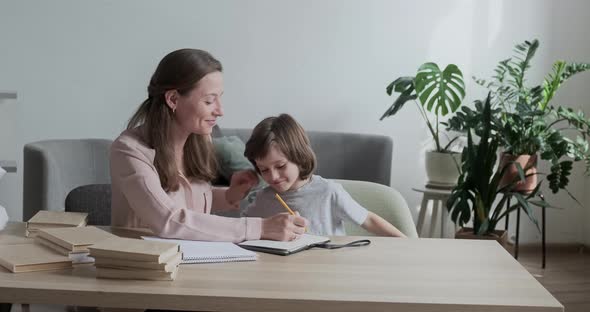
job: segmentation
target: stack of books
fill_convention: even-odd
[[[35,237],[40,229],[71,227],[79,227],[86,226],[88,213],[57,211],[51,211],[41,210],[36,214],[27,222],[25,236],[30,237]]]
[[[50,228],[39,230],[35,238],[35,242],[48,247],[54,250],[59,254],[67,256],[72,260],[73,264],[90,263],[94,262],[93,258],[89,256],[89,247],[104,240],[112,238],[117,236],[97,228],[93,226],[85,227]]]
[[[153,280],[174,280],[178,274],[179,265],[182,260],[182,254],[179,249],[179,245],[175,243],[156,241],[150,241],[135,239],[115,237],[110,239],[105,240],[89,247],[91,257],[95,258],[96,274],[97,278],[130,279]]]
[[[28,243],[30,244],[21,244],[0,246],[0,265],[15,273],[63,269],[72,268],[72,262],[68,257],[61,255],[46,247],[40,245]]]

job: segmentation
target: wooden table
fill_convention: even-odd
[[[401,239],[378,237],[370,237],[372,244],[365,247],[331,250],[313,249],[286,257],[260,253],[259,261],[229,263],[182,265],[177,278],[174,282],[96,279],[93,265],[84,265],[65,270],[15,274],[0,268],[0,302],[59,304],[128,308],[148,308],[209,311],[456,311],[547,311],[563,311],[563,306],[513,258],[494,241],[423,239]],[[0,243],[7,232],[24,231],[22,227],[12,226],[0,234]],[[333,237],[336,242],[350,241],[353,237]]]

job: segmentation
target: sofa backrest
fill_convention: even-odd
[[[356,180],[373,182],[389,186],[391,181],[391,172],[393,143],[390,137],[381,135],[312,131],[306,131],[317,158],[317,174],[325,178],[334,179]],[[252,129],[234,128],[221,128],[221,134],[225,136],[237,136],[245,142],[249,139]]]

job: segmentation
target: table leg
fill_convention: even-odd
[[[439,202],[441,211],[441,238],[445,238],[445,230],[447,223],[448,216],[448,212],[445,205],[446,201],[442,200],[437,201]]]
[[[546,263],[546,208],[544,205],[542,208],[542,268],[545,269]],[[544,197],[541,193],[541,197],[544,201]]]
[[[508,231],[509,229],[509,213],[507,213],[505,217],[505,230]],[[510,199],[509,197],[506,203],[506,210],[508,210],[510,206]]]
[[[436,226],[438,219],[439,209],[437,200],[433,200],[432,203],[432,215],[431,219],[429,236],[430,238],[434,237],[434,230]]]
[[[428,198],[427,200],[426,196],[423,196],[417,224],[417,230],[416,228],[419,238],[421,235],[421,233],[424,222],[425,216],[427,210],[428,202]]]
[[[518,259],[519,245],[519,239],[520,221],[520,206],[518,206],[517,209],[516,231],[515,242],[515,256],[514,254],[515,259]]]

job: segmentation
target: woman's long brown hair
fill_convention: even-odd
[[[155,157],[154,164],[159,176],[162,187],[166,192],[178,190],[179,186],[177,166],[173,148],[170,139],[170,130],[174,120],[174,113],[167,104],[165,98],[166,91],[175,90],[182,95],[188,94],[204,76],[210,73],[222,70],[222,64],[206,51],[194,49],[182,49],[170,53],[161,60],[150,81],[148,88],[148,97],[140,106],[128,123],[127,129],[133,129],[140,126],[140,133],[150,148],[155,149]],[[189,135],[183,149],[184,159],[184,169],[188,178],[192,177],[206,181],[212,181],[217,176],[217,163],[213,146],[208,136],[193,133]]]

